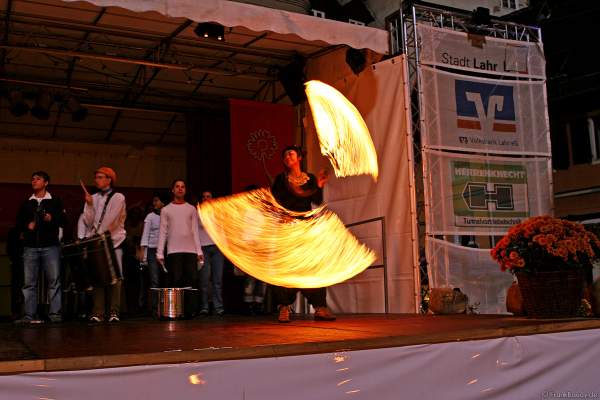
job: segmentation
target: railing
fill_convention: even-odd
[[[348,228],[355,226],[362,225],[378,221],[381,221],[381,229],[382,251],[382,264],[372,265],[366,269],[383,269],[384,296],[384,300],[385,314],[389,313],[388,281],[387,259],[386,246],[386,234],[385,217],[382,216],[374,218],[356,222],[345,225]]]

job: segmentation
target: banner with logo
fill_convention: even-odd
[[[293,140],[296,116],[293,106],[235,99],[230,99],[231,143],[232,193],[241,192],[248,185],[270,186],[268,175],[274,177],[283,170],[280,152],[287,146],[295,144]]]
[[[428,205],[428,233],[433,235],[444,234],[454,234],[467,235],[504,233],[513,225],[517,224],[532,216],[552,213],[552,195],[550,183],[551,171],[550,158],[524,158],[492,157],[456,154],[425,150],[426,186]]]
[[[485,36],[473,35],[448,29],[437,28],[421,24],[417,24],[420,47],[419,59],[421,64],[440,66],[466,71],[498,75],[545,79],[545,59],[541,43],[502,39]]]
[[[426,148],[514,154],[551,155],[544,83],[540,81],[514,81],[479,78],[445,72],[428,67],[422,67],[420,71],[422,86],[422,142]]]

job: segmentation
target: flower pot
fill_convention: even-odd
[[[523,305],[528,316],[532,318],[551,318],[574,317],[579,309],[583,295],[584,282],[583,277],[583,270],[562,270],[530,273],[516,272],[519,287],[523,300]]]

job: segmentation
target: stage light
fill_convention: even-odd
[[[198,37],[210,39],[214,39],[220,41],[224,41],[224,28],[222,25],[213,23],[199,23],[194,30],[195,33]]]
[[[376,180],[378,176],[378,163],[376,150],[367,126],[360,113],[352,103],[336,89],[319,81],[311,80],[306,85],[306,91],[322,154],[330,160],[337,177],[353,176],[365,174],[369,174]]]
[[[268,189],[259,189],[203,202],[197,209],[204,227],[217,246],[232,263],[249,275],[273,285],[296,288],[311,288],[326,287],[349,279],[368,268],[376,259],[375,254],[352,235],[337,215],[323,206],[307,212],[293,212],[280,206]]]
[[[66,108],[72,113],[71,117],[73,122],[79,122],[85,119],[88,113],[88,109],[82,106],[79,102],[74,96],[70,96],[67,101]]]
[[[30,109],[29,105],[25,101],[24,96],[22,92],[18,90],[13,90],[8,93],[8,99],[10,107],[10,111],[14,116],[19,117],[25,115]]]
[[[352,48],[348,48],[346,52],[346,62],[353,72],[357,75],[365,69],[366,65],[366,58],[364,50],[359,50]]]
[[[53,103],[53,99],[51,95],[48,91],[44,89],[40,89],[36,98],[34,106],[31,109],[31,114],[35,117],[39,119],[46,120],[50,117],[50,109]]]

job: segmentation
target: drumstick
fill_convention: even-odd
[[[80,179],[80,185],[87,196],[88,194],[89,196],[89,192],[88,192],[82,179]]]

